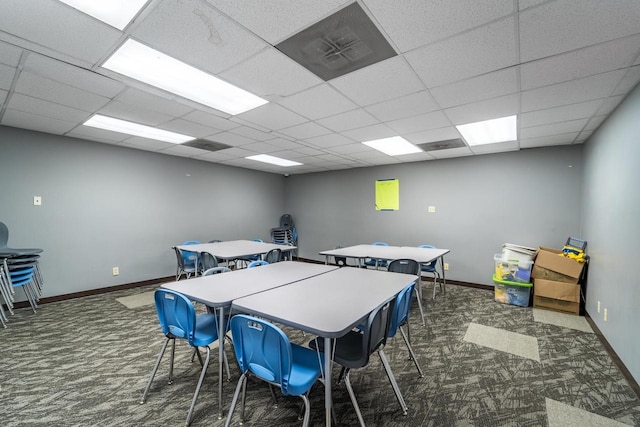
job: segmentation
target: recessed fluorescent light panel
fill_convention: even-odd
[[[210,107],[234,115],[250,110],[269,102],[261,98],[149,47],[129,38],[102,66],[108,69]]]
[[[193,137],[155,128],[127,121],[96,114],[86,121],[83,125],[142,137],[157,140],[178,144],[196,139]]]
[[[284,159],[264,154],[259,155],[249,156],[245,158],[248,159],[262,162],[276,165],[286,167],[303,165],[301,163]]]
[[[400,136],[393,137],[368,141],[362,142],[364,144],[388,155],[393,156],[416,153],[423,151]]]
[[[122,31],[130,22],[144,5],[148,0],[103,0],[99,1],[93,0],[59,0],[62,2],[78,10],[110,25]]]
[[[517,140],[517,115],[506,117],[484,121],[472,123],[456,126],[466,141],[469,146],[473,146],[511,141]]]

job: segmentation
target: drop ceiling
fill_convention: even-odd
[[[583,144],[640,80],[640,3],[636,0],[491,0],[407,1],[362,0],[358,3],[398,55],[325,81],[273,47],[354,2],[350,1],[281,0],[267,1],[215,0],[150,0],[122,32],[56,0],[3,0],[0,16],[0,124],[103,143],[275,173],[295,174],[477,155],[545,146]],[[129,37],[266,99],[267,105],[233,116],[130,79],[100,67]],[[518,140],[494,145],[454,147],[392,157],[365,146],[360,142],[400,135],[417,146],[462,138],[455,125],[513,115],[518,115]],[[95,113],[194,136],[203,144],[178,145],[82,126]],[[304,165],[285,168],[245,159],[261,153],[299,162]],[[216,151],[204,149],[208,140],[215,147],[230,146]]]

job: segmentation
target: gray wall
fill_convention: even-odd
[[[448,277],[457,280],[491,285],[494,266],[493,255],[501,250],[503,242],[535,247],[540,246],[562,247],[568,236],[579,236],[582,168],[582,146],[565,146],[453,159],[291,176],[286,181],[287,211],[292,214],[299,234],[299,256],[318,260],[323,259],[317,252],[339,246],[382,241],[395,245],[416,245],[425,243],[452,250],[445,260],[451,265]],[[374,211],[375,180],[397,177],[400,181],[400,210],[395,212]],[[428,206],[436,206],[436,213],[427,213]]]
[[[585,147],[584,191],[582,212],[584,236],[588,239],[588,251],[591,257],[587,295],[587,311],[636,380],[640,382],[640,307],[640,281],[636,265],[640,240],[640,200],[638,186],[640,182],[640,87],[637,87],[623,102],[590,139]],[[604,308],[608,308],[608,321],[603,321]],[[597,301],[601,301],[601,313],[597,312]]]
[[[9,245],[15,247],[39,247],[44,249],[41,264],[46,283],[43,296],[57,295],[174,275],[177,262],[170,246],[190,240],[270,238],[270,229],[278,225],[280,216],[284,211],[284,180],[283,176],[93,142],[0,126],[0,180],[2,187],[0,218],[10,228]],[[33,196],[42,196],[42,206],[33,206]],[[120,276],[112,276],[113,266],[120,267]]]

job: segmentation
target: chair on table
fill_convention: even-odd
[[[410,341],[410,332],[409,315],[412,295],[415,287],[415,283],[404,288],[396,297],[391,319],[388,335],[388,338],[393,338],[399,329],[409,352],[410,356],[414,363],[418,371],[420,378],[424,377],[422,370],[411,346]],[[405,324],[407,328],[407,333],[405,334],[403,327]],[[393,264],[394,260],[390,265]]]
[[[201,274],[205,271],[214,267],[218,267],[218,261],[216,257],[212,254],[208,252],[204,251],[198,254],[198,270]]]
[[[429,263],[421,264],[421,271],[432,274],[434,279],[433,282],[434,287],[433,292],[433,299],[435,299],[436,293],[436,284],[439,283],[441,293],[443,290],[443,286],[438,270],[437,272],[437,268],[438,258]],[[420,248],[428,248],[435,249],[436,247],[432,245],[425,244],[417,246]]]
[[[241,416],[241,423],[244,422],[247,377],[252,376],[262,380],[273,386],[279,387],[283,395],[300,396],[304,402],[304,410],[303,426],[308,426],[310,417],[310,405],[308,394],[314,383],[320,378],[324,361],[323,355],[308,348],[291,343],[283,331],[273,324],[262,319],[240,314],[234,316],[231,320],[231,330],[233,337],[235,354],[242,374],[239,379],[226,420],[225,427],[230,425],[240,392],[242,389]]]
[[[194,263],[188,266],[185,263],[185,256],[182,250],[175,246],[171,248],[175,250],[177,260],[176,281],[180,280],[180,277],[184,274],[188,280],[191,275],[196,273],[196,267]]]
[[[389,333],[390,322],[392,313],[392,302],[383,304],[370,313],[362,330],[352,330],[342,337],[336,339],[334,350],[334,361],[344,367],[340,375],[344,374],[344,380],[357,416],[361,426],[365,426],[350,380],[350,373],[352,369],[362,368],[366,366],[372,353],[377,351],[404,415],[406,415],[408,409],[383,350]],[[324,341],[316,338],[308,344],[313,348],[317,348],[324,353]]]
[[[365,261],[365,266],[371,266],[377,268],[385,268],[387,265],[387,261],[383,259],[380,259],[370,258],[366,260]],[[371,245],[378,246],[388,246],[388,244],[384,242],[375,242]]]
[[[390,262],[387,269],[389,272],[393,272],[413,275],[417,277],[419,287],[420,273],[420,265],[417,261],[410,259],[398,259]],[[424,318],[424,313],[422,305],[422,300],[420,296],[419,292],[416,292],[416,299],[417,299],[422,321],[423,325],[425,323]]]
[[[175,339],[185,339],[191,347],[195,348],[202,367],[201,372],[186,420],[186,425],[190,424],[194,409],[208,366],[210,358],[210,345],[218,339],[218,324],[217,317],[213,314],[204,314],[196,315],[195,309],[189,299],[180,293],[166,289],[156,289],[154,296],[157,313],[162,330],[166,338],[156,362],[140,402],[144,403],[163,356],[170,341],[172,342],[170,366],[169,371],[169,384],[173,384],[173,371],[175,348]],[[203,361],[199,351],[197,351],[198,347],[206,347],[206,357]],[[224,365],[227,365],[225,357]]]
[[[252,262],[248,264],[247,268],[253,268],[261,266],[268,265],[269,263],[265,261],[261,260],[256,260],[258,261],[252,261]]]
[[[281,249],[272,249],[265,255],[264,260],[265,261],[270,264],[275,263],[282,261],[282,253]]]

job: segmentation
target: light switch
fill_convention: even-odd
[[[42,203],[41,197],[39,196],[34,196],[33,201],[34,206],[40,206]]]
[[[436,210],[435,206],[428,206],[428,212],[431,213],[435,213],[436,211]]]

